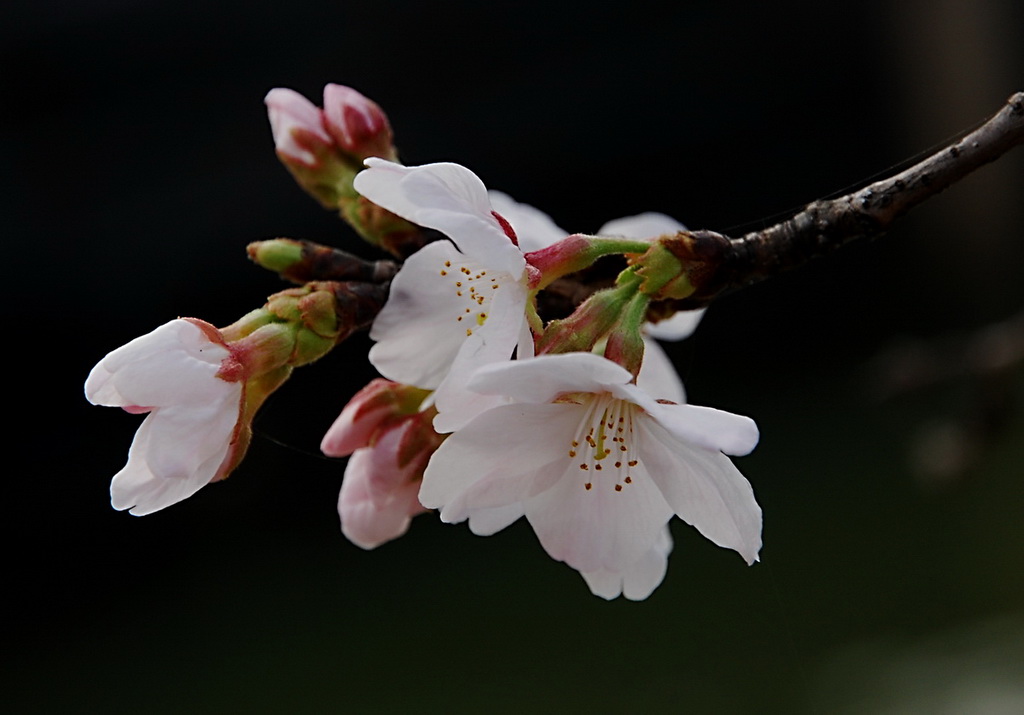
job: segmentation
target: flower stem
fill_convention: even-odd
[[[543,249],[525,254],[527,262],[539,272],[540,276],[537,283],[534,287],[539,290],[561,277],[587,268],[603,256],[622,254],[640,254],[645,252],[651,247],[648,241],[611,237],[602,237],[573,234]]]

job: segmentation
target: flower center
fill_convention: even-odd
[[[584,416],[568,449],[568,455],[577,466],[583,488],[587,491],[604,488],[619,492],[634,482],[630,472],[638,465],[638,460],[632,455],[634,413],[637,408],[632,404],[606,394],[593,396],[586,406]]]
[[[453,262],[446,259],[439,271],[439,275],[449,286],[459,300],[455,320],[465,326],[467,337],[473,334],[474,330],[485,325],[489,315],[489,306],[495,291],[499,288],[501,273],[496,274],[474,263],[468,262]]]

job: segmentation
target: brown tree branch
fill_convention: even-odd
[[[839,198],[813,202],[791,218],[765,229],[734,238],[710,231],[681,232],[672,250],[691,268],[690,280],[698,288],[693,295],[672,305],[679,309],[691,309],[706,305],[715,298],[788,270],[800,267],[817,257],[828,254],[852,241],[881,236],[896,218],[965,177],[979,167],[995,160],[1024,141],[1024,91],[1011,96],[1003,108],[975,130],[904,171]]]

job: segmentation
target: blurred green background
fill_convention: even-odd
[[[589,231],[618,216],[657,209],[696,227],[736,233],[866,181],[993,113],[1024,78],[1018,34],[1024,13],[1012,0],[745,4],[636,2],[610,9],[587,3],[233,2],[182,5],[150,0],[7,4],[0,29],[5,105],[2,122],[4,244],[10,257],[7,344],[13,355],[6,502],[4,657],[0,701],[8,712],[389,712],[1015,713],[1024,711],[1024,387],[1019,366],[982,374],[971,366],[1020,349],[1020,325],[977,343],[986,328],[1015,318],[1024,304],[1024,153],[1019,150],[918,209],[884,237],[719,301],[692,340],[670,347],[693,401],[755,417],[762,431],[759,449],[738,461],[765,510],[763,561],[750,569],[679,522],[666,582],[645,603],[597,600],[574,571],[548,558],[523,522],[485,540],[424,515],[401,540],[366,553],[342,539],[334,510],[344,464],[318,456],[319,438],[348,398],[372,376],[362,335],[297,375],[264,409],[249,458],[231,479],[159,514],[139,519],[110,510],[106,484],[123,463],[138,417],[86,405],[80,384],[105,352],[180,314],[228,324],[282,284],[244,259],[246,242],[274,236],[305,238],[361,250],[352,233],[300,191],[276,161],[261,99],[272,86],[289,86],[315,98],[327,81],[353,85],[387,109],[405,162],[459,161],[496,187],[545,210],[568,230]]]

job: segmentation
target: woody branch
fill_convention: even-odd
[[[791,269],[800,267],[817,257],[827,254],[855,240],[875,238],[883,234],[893,221],[927,199],[959,181],[978,168],[997,159],[1024,140],[1024,91],[1010,97],[1002,109],[973,131],[902,172],[835,199],[812,202],[796,215],[771,227],[735,238],[711,231],[682,232],[673,244],[679,258],[695,268],[690,278],[697,290],[691,297],[674,302],[674,308],[685,309],[701,307],[717,297]]]

